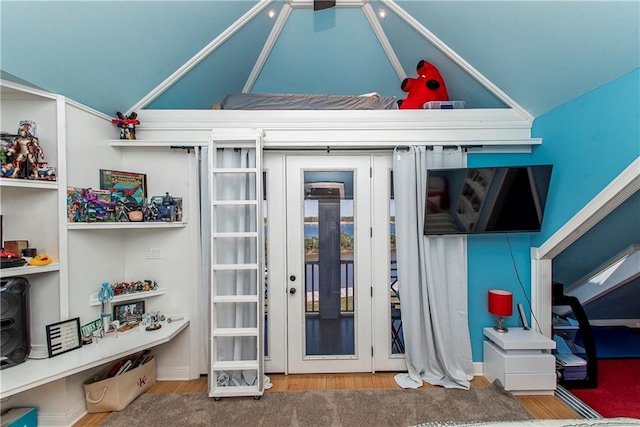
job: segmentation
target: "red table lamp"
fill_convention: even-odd
[[[497,331],[503,333],[507,333],[508,329],[504,327],[503,320],[503,316],[511,316],[513,312],[512,308],[513,304],[513,296],[511,292],[503,290],[494,289],[488,291],[488,306],[489,312],[497,317],[497,325],[493,327]]]

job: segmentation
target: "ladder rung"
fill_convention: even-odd
[[[234,386],[215,386],[215,388],[209,392],[209,397],[234,397],[247,396],[262,396],[263,394],[258,385],[252,386]]]
[[[252,302],[258,302],[258,295],[225,295],[223,296],[217,296],[213,297],[213,303],[229,303]]]
[[[215,328],[212,333],[213,337],[249,337],[258,336],[258,328]]]
[[[257,270],[258,266],[257,264],[253,263],[249,264],[214,264],[212,267],[213,270]]]
[[[258,233],[256,232],[214,232],[213,234],[212,232],[212,237],[217,238],[249,238],[258,237]]]
[[[257,132],[253,133],[239,132],[232,131],[234,132],[229,132],[212,134],[211,139],[216,148],[255,148],[256,146],[260,146],[260,142],[257,138],[262,135]]]
[[[214,168],[212,171],[213,174],[234,174],[253,173],[257,173],[257,168],[253,167],[255,168]]]
[[[220,206],[241,205],[257,205],[259,201],[255,200],[215,200],[211,202],[215,206]]]
[[[240,370],[256,370],[259,368],[259,364],[257,360],[243,360],[241,361],[214,361],[211,369],[214,371]]]

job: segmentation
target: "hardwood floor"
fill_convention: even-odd
[[[326,374],[300,375],[285,375],[269,374],[272,386],[266,393],[277,391],[322,390],[329,389],[377,389],[400,388],[393,379],[396,373],[390,372],[382,373]],[[546,395],[542,396],[515,396],[535,419],[580,419],[580,415],[554,396]],[[208,393],[208,380],[205,375],[198,379],[189,381],[159,381],[146,393]],[[83,426],[97,426],[107,418],[110,413],[99,413],[85,415],[74,427]],[[482,377],[475,377],[471,383],[471,387],[484,387],[489,385],[489,381]],[[425,383],[425,387],[435,387],[430,385]]]

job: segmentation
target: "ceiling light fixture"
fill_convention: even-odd
[[[275,9],[269,9],[267,13],[268,18],[270,19],[274,19],[277,13]]]
[[[386,10],[381,8],[378,12],[378,15],[380,19],[385,19],[387,15],[387,14]]]

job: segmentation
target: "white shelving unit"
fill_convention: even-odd
[[[4,246],[4,241],[27,240],[30,247],[35,248],[38,254],[45,254],[54,260],[47,266],[25,266],[4,269],[0,271],[3,287],[15,278],[24,277],[28,282],[29,319],[28,338],[32,357],[42,356],[46,341],[45,334],[45,325],[59,321],[69,315],[66,233],[60,222],[61,213],[65,207],[66,169],[66,122],[65,97],[6,80],[0,80],[0,119],[2,130],[16,135],[21,120],[28,120],[35,123],[35,135],[44,154],[37,161],[43,161],[56,169],[56,181],[1,177],[0,182],[0,211],[3,223],[3,236],[0,245]],[[19,326],[3,327],[3,358],[12,346],[4,341],[5,336],[26,336]],[[15,367],[10,365],[3,370],[2,390],[4,388],[4,372]],[[14,324],[3,316],[3,324]]]
[[[68,407],[81,408],[85,397],[74,391],[78,384],[78,378],[58,381],[143,349],[170,341],[190,325],[189,318],[193,311],[186,301],[183,282],[194,283],[192,253],[188,247],[187,210],[183,222],[125,223],[67,223],[67,186],[98,187],[98,169],[136,170],[149,174],[157,188],[176,194],[184,185],[184,175],[191,172],[184,162],[169,176],[156,152],[174,146],[194,146],[196,142],[184,143],[157,142],[109,143],[108,138],[116,132],[109,117],[59,95],[0,79],[0,121],[3,131],[17,133],[21,119],[36,122],[36,136],[45,155],[43,160],[56,169],[56,181],[0,177],[0,211],[3,221],[3,240],[25,240],[41,254],[47,254],[54,262],[44,266],[22,266],[0,270],[3,285],[21,276],[28,280],[30,353],[25,361],[3,368],[0,374],[0,399],[19,394],[24,405],[40,407],[38,418],[70,425],[69,415],[52,409],[56,396],[67,396]],[[116,296],[112,302],[148,299],[152,309],[181,316],[184,320],[164,324],[160,330],[146,331],[142,328],[112,335],[95,343],[52,358],[47,357],[46,325],[79,316],[82,325],[99,317],[97,296],[92,295],[103,281],[121,280],[125,277],[148,277],[158,277],[163,287],[152,291]],[[159,349],[159,353],[181,361],[181,366],[158,366],[159,372],[172,370],[170,375],[193,378],[197,369],[193,352],[180,346]],[[53,382],[56,391],[45,398],[37,388]],[[144,253],[152,249],[162,256],[148,258]],[[3,360],[5,355],[5,317],[3,317]],[[122,154],[126,147],[138,148],[137,152]],[[187,202],[193,198],[193,194],[181,194]],[[189,338],[177,338],[187,343]]]
[[[190,320],[186,318],[168,323],[163,321],[161,329],[153,331],[146,331],[142,325],[128,331],[108,334],[106,338],[100,339],[93,343],[57,356],[40,360],[31,360],[2,371],[2,387],[0,391],[0,400],[41,385],[102,365],[133,353],[165,343],[176,337],[179,333],[189,325]]]
[[[264,392],[263,334],[264,312],[263,296],[264,288],[262,204],[262,132],[255,129],[225,129],[212,132],[209,154],[211,217],[211,275],[212,279],[211,296],[211,359],[209,379],[209,396],[216,398],[238,396],[252,396],[258,399]],[[223,150],[233,150],[231,155]],[[239,251],[229,251],[233,246]],[[235,255],[244,252],[243,256]]]
[[[67,228],[70,230],[78,230],[83,229],[100,230],[129,229],[152,229],[175,228],[182,228],[186,226],[187,222],[77,222],[75,223],[68,223]]]
[[[163,147],[195,147],[199,146],[203,147],[208,145],[208,141],[204,140],[187,140],[183,141],[171,140],[146,139],[142,140],[139,139],[135,140],[126,140],[116,139],[108,141],[110,146],[115,147],[134,148],[132,147],[140,148]]]
[[[0,277],[5,278],[23,276],[28,276],[43,273],[51,272],[55,272],[59,271],[60,265],[58,262],[53,262],[47,265],[41,266],[33,266],[27,265],[20,267],[9,268],[0,270]]]
[[[127,294],[117,295],[113,297],[110,301],[111,304],[122,303],[122,302],[139,300],[162,295],[166,294],[167,290],[165,289],[156,289],[156,290],[137,292]],[[101,304],[98,298],[98,294],[96,293],[90,296],[89,301],[89,306],[100,306]]]

